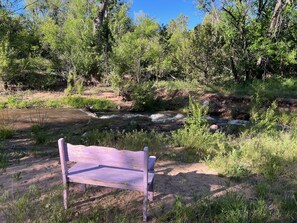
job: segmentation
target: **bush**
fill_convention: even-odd
[[[151,111],[156,110],[158,105],[154,98],[156,89],[153,82],[145,82],[145,83],[137,85],[137,84],[132,87],[132,91],[131,98],[133,101],[133,110],[138,111]]]
[[[206,119],[207,109],[198,103],[193,103],[190,99],[189,106],[189,110],[184,128],[180,129],[176,131],[172,134],[173,140],[175,146],[181,146],[188,150],[192,150],[192,152],[196,156],[192,157],[193,161],[198,161],[202,159],[214,157],[217,154],[225,150],[225,143],[226,139],[225,135],[219,132],[213,133],[210,132]]]
[[[211,162],[226,175],[230,177],[239,177],[246,176],[247,173],[254,174],[259,174],[270,180],[276,180],[279,176],[285,172],[285,167],[294,162],[297,158],[297,137],[289,133],[280,132],[276,135],[270,135],[263,133],[250,138],[243,136],[236,141],[230,143],[230,147],[234,147],[232,151],[225,154],[221,154],[214,158],[215,159]],[[244,172],[244,174],[238,174],[239,170]]]

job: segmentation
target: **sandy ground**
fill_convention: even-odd
[[[242,190],[245,185],[237,185],[224,178],[218,176],[216,171],[209,168],[206,164],[200,163],[188,164],[171,161],[156,161],[155,189],[155,196],[154,201],[150,203],[149,214],[155,217],[160,211],[160,207],[167,209],[172,205],[176,197],[180,197],[186,201],[191,201],[194,197],[198,198],[204,196],[218,196],[229,190]],[[30,186],[34,185],[43,191],[62,184],[60,164],[58,158],[40,158],[24,157],[18,165],[9,166],[6,170],[0,173],[0,191],[7,191],[11,194],[21,195],[28,190]],[[70,189],[72,195],[78,198],[75,202],[69,205],[78,212],[87,212],[90,208],[96,205],[104,206],[113,206],[138,212],[141,217],[142,199],[144,198],[140,192],[115,189],[111,188],[88,186],[86,194],[83,195],[78,184],[71,184]],[[16,173],[20,173],[20,178],[18,181],[12,176]]]

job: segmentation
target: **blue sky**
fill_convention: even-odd
[[[132,6],[130,12],[131,17],[135,17],[138,14],[142,12],[147,14],[161,24],[168,24],[171,19],[177,18],[180,13],[184,14],[184,15],[189,17],[189,23],[188,28],[190,29],[194,28],[197,24],[201,22],[203,18],[203,14],[196,8],[192,0],[136,0],[130,1],[132,0],[127,0],[127,2],[132,2]]]
[[[169,23],[171,19],[175,19],[181,13],[189,18],[189,23],[188,28],[191,29],[201,22],[204,17],[202,13],[198,11],[194,4],[194,0],[125,0],[123,1],[132,3],[130,11],[130,16],[133,18],[139,14],[144,13],[155,19],[159,24],[163,24],[165,25]],[[18,8],[22,5],[19,5],[14,8]],[[22,13],[22,10],[18,11]]]

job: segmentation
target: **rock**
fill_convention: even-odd
[[[209,101],[207,100],[205,100],[202,105],[205,107],[208,107],[209,105]]]
[[[214,124],[210,126],[210,130],[213,132],[216,132],[214,131],[218,130],[219,126],[218,128],[218,125]]]

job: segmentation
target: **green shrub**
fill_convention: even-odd
[[[211,133],[206,121],[207,108],[203,107],[198,103],[194,103],[190,100],[187,118],[186,122],[183,128],[182,128],[172,133],[173,142],[175,146],[182,146],[188,150],[192,150],[193,156],[192,157],[193,161],[198,161],[202,159],[214,157],[217,154],[225,150],[225,143],[226,139],[225,135],[219,132]]]
[[[36,124],[32,126],[32,130],[31,130],[33,141],[34,139],[35,144],[45,144],[48,140],[48,135],[44,126],[41,126],[37,124]]]
[[[12,108],[22,109],[25,108],[40,107],[42,106],[44,102],[39,100],[24,100],[22,96],[20,95],[10,95],[9,97],[8,95],[7,107]]]
[[[297,137],[289,133],[280,132],[280,133],[272,135],[263,133],[252,137],[243,135],[236,141],[230,142],[230,148],[233,148],[232,151],[220,154],[213,159],[212,162],[217,168],[221,169],[222,173],[230,177],[238,177],[238,171],[234,171],[234,169],[243,168],[245,173],[255,174],[259,174],[270,180],[276,180],[280,175],[284,173],[287,165],[291,165],[297,158]]]
[[[138,111],[152,111],[157,109],[158,104],[155,100],[154,98],[156,89],[153,82],[146,82],[142,84],[137,84],[132,87],[132,92],[131,96],[133,103],[133,110]]]
[[[61,100],[57,100],[59,99],[55,100],[48,100],[45,102],[45,106],[47,107],[54,108],[62,107],[63,104],[62,104]]]
[[[14,129],[12,127],[6,126],[0,126],[0,141],[11,138],[12,137],[14,133]]]

